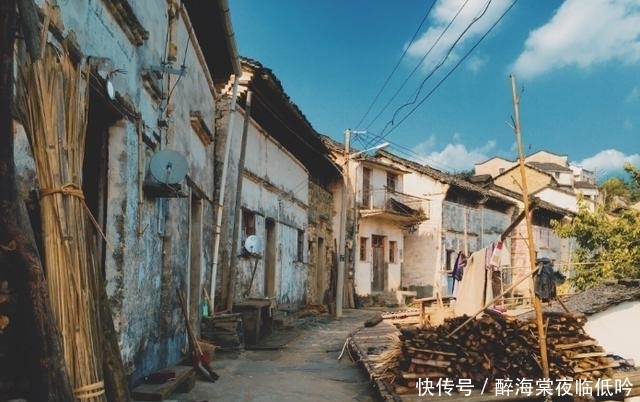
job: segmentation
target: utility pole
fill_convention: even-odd
[[[516,82],[514,74],[510,75],[512,90],[514,113],[514,130],[516,135],[519,159],[519,164],[522,182],[521,184],[523,196],[524,211],[526,222],[530,263],[532,273],[536,264],[535,252],[533,241],[532,218],[530,209],[526,178],[526,174],[522,146],[520,125],[519,118],[519,98],[516,91]],[[534,305],[538,332],[543,378],[549,379],[549,370],[545,329],[543,323],[541,299],[534,292]]]
[[[345,132],[344,155],[345,157],[343,173],[343,185],[341,198],[338,255],[338,268],[336,288],[336,318],[342,318],[344,294],[345,272],[345,265],[347,260],[347,256],[351,254],[347,252],[346,239],[347,211],[353,208],[354,214],[353,220],[354,224],[354,230],[353,234],[354,238],[357,230],[356,225],[358,213],[356,210],[356,201],[355,196],[352,203],[349,196],[351,193],[350,168],[350,160],[354,157],[374,150],[378,150],[389,146],[390,142],[385,142],[364,150],[353,153],[350,152],[350,143],[352,134],[363,134],[367,131],[353,131],[349,128]]]
[[[350,149],[351,129],[345,130],[344,154],[345,158],[343,174],[343,183],[341,195],[340,214],[339,239],[338,250],[338,260],[336,288],[336,309],[335,314],[336,318],[341,318],[343,313],[344,286],[346,257],[346,247],[347,203],[347,193],[349,190]]]

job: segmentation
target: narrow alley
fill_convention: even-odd
[[[307,318],[290,329],[295,334],[289,337],[291,341],[281,347],[265,348],[261,350],[246,350],[239,352],[216,353],[212,366],[220,378],[214,383],[199,380],[194,389],[187,394],[177,394],[173,397],[178,400],[197,401],[235,401],[250,402],[273,401],[345,401],[372,402],[376,397],[364,370],[356,363],[351,360],[346,347],[342,358],[338,360],[346,340],[351,333],[362,327],[365,321],[376,314],[374,310],[358,309],[345,309],[342,319],[338,320],[325,314]],[[286,335],[279,337],[285,342]]]

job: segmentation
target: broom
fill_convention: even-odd
[[[211,382],[215,382],[219,377],[210,366],[210,355],[203,352],[196,338],[188,318],[187,308],[183,293],[180,289],[176,289],[177,294],[185,321],[187,331],[190,350],[193,360],[192,359],[193,366],[203,377]]]

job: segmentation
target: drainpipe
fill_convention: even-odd
[[[233,31],[229,9],[228,0],[218,0],[218,5],[224,17],[223,25],[231,55],[234,78],[232,97],[230,102],[229,121],[227,128],[225,152],[224,157],[221,183],[219,191],[219,199],[216,208],[216,222],[214,230],[213,260],[212,265],[210,283],[210,297],[211,301],[210,314],[214,316],[216,280],[219,261],[219,250],[223,208],[230,151],[231,139],[233,135],[233,123],[235,119],[239,80],[242,73],[241,67]]]
[[[214,315],[217,273],[219,261],[219,253],[221,232],[222,220],[222,216],[228,171],[229,158],[231,146],[236,110],[239,80],[239,76],[237,74],[234,80],[232,97],[230,107],[228,127],[227,131],[224,157],[221,181],[220,186],[218,203],[216,207],[216,222],[214,231],[213,259],[210,282],[210,291],[211,305],[209,310],[211,315]]]

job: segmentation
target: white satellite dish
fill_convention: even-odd
[[[111,100],[115,100],[116,96],[115,97],[116,94],[114,86],[112,82],[109,78],[107,78],[106,83],[106,91],[108,96]]]
[[[246,251],[253,254],[257,254],[261,252],[262,250],[262,239],[259,237],[255,235],[251,235],[246,238],[246,239],[244,243],[244,247]]]
[[[176,151],[170,150],[162,150],[153,155],[151,159],[149,168],[154,179],[160,183],[169,184],[175,184],[181,181],[185,178],[187,172],[188,166],[186,158],[183,155]]]

